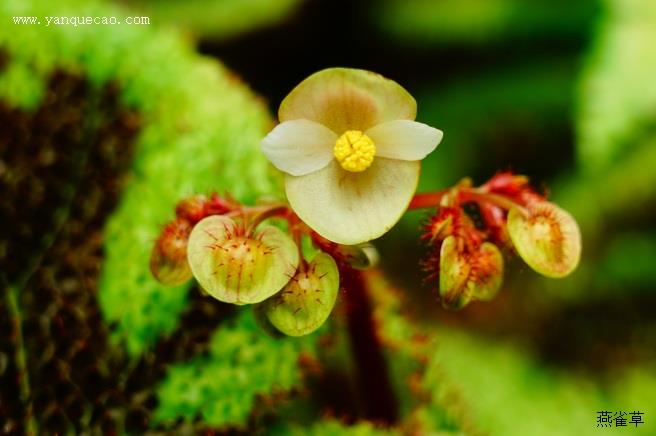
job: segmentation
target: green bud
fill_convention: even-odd
[[[448,309],[461,309],[473,300],[489,301],[499,292],[503,276],[503,258],[497,246],[488,242],[481,244],[477,251],[468,252],[459,245],[464,245],[461,239],[454,236],[449,236],[442,243],[440,254],[440,295],[443,306]]]
[[[480,247],[478,252],[474,259],[474,265],[472,271],[472,278],[469,284],[474,299],[482,301],[490,301],[499,293],[503,279],[503,269],[504,265],[503,256],[497,245],[489,242],[484,242]]]
[[[467,291],[466,284],[471,270],[471,266],[465,256],[461,255],[457,248],[458,239],[454,236],[448,236],[443,242],[440,251],[440,263],[439,290],[442,303],[445,308],[455,309],[459,309],[465,306],[471,300],[471,296]]]
[[[533,269],[546,277],[559,278],[569,275],[578,265],[581,253],[581,236],[577,223],[571,215],[554,204],[546,201],[532,204],[525,210],[514,208],[509,211],[507,225],[509,235],[519,255]]]
[[[293,240],[276,227],[262,226],[252,235],[248,235],[245,230],[228,217],[215,215],[203,219],[194,228],[189,238],[188,253],[189,264],[195,278],[206,292],[220,301],[236,304],[249,304],[261,302],[277,292],[288,282],[295,272],[299,261],[298,250]]]
[[[282,291],[263,303],[263,310],[271,324],[283,333],[290,336],[301,336],[309,334],[319,328],[329,316],[335,304],[339,288],[339,273],[334,259],[326,253],[318,253],[304,270],[300,269],[284,288]]]

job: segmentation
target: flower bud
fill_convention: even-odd
[[[555,278],[567,276],[576,268],[580,260],[581,248],[581,236],[577,223],[571,215],[554,204],[546,201],[540,201],[529,205],[527,210],[516,208],[511,209],[508,215],[507,228],[511,239],[518,253],[522,258],[532,269],[545,276]]]
[[[295,273],[299,260],[298,250],[295,244],[285,233],[273,226],[262,226],[251,235],[242,227],[238,225],[231,219],[225,216],[213,215],[203,219],[195,226],[189,238],[188,259],[193,275],[206,292],[220,301],[236,304],[250,304],[262,301],[279,291]]]
[[[489,240],[500,247],[508,247],[511,245],[506,227],[506,220],[507,214],[504,209],[492,204],[483,202],[479,204],[481,215],[484,221]]]
[[[155,244],[151,253],[150,268],[153,275],[157,280],[163,284],[173,286],[179,285],[185,282],[191,278],[192,274],[187,261],[187,248],[189,236],[192,230],[191,224],[187,221],[183,219],[176,219],[165,226]]]
[[[530,190],[528,177],[522,175],[518,175],[506,171],[495,174],[484,186],[490,192],[509,196],[515,196],[526,190]]]
[[[335,304],[339,288],[339,273],[334,259],[329,255],[323,252],[316,255],[312,262],[304,269],[300,269],[284,288],[279,293],[262,303],[264,312],[270,323],[283,333],[290,336],[300,336],[309,334],[319,328],[329,316]]]
[[[194,195],[194,196],[183,199],[176,205],[176,216],[180,218],[185,219],[194,224],[206,216],[205,207],[208,201],[207,197],[203,195]]]
[[[448,206],[439,207],[437,214],[431,217],[429,221],[425,226],[426,232],[422,237],[422,239],[430,241],[440,241],[454,233],[455,227],[459,227],[462,215],[459,208]]]
[[[467,251],[464,247],[460,247],[463,241],[457,237],[449,236],[442,243],[440,255],[440,296],[444,307],[448,309],[460,309],[473,300],[489,301],[496,295],[501,285],[503,276],[503,258],[497,246],[488,242],[483,243],[473,251]]]

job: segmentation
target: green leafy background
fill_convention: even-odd
[[[136,131],[132,137],[102,143],[117,156],[129,155],[127,169],[96,189],[99,198],[117,192],[117,202],[94,222],[98,232],[81,238],[99,241],[94,271],[77,271],[77,277],[94,276],[90,284],[69,292],[70,283],[46,271],[76,253],[77,241],[61,256],[55,249],[70,239],[76,201],[94,208],[83,188],[96,168],[84,159],[81,183],[70,177],[64,190],[78,200],[42,211],[59,223],[23,244],[38,269],[22,271],[27,281],[15,280],[3,266],[1,320],[4,331],[0,356],[2,381],[0,409],[4,431],[48,433],[114,432],[122,433],[214,431],[253,434],[375,435],[379,434],[566,435],[605,433],[656,434],[656,317],[653,313],[656,247],[656,5],[650,0],[521,1],[383,0],[377,2],[225,1],[90,1],[0,0],[0,120],[0,159],[8,159],[10,147],[30,147],[30,136],[18,145],[12,132],[26,119],[38,126],[52,99],[75,102],[52,86],[61,73],[85,83],[83,124],[98,138],[113,138],[103,124],[122,119]],[[193,285],[164,288],[149,275],[148,262],[151,245],[179,199],[194,193],[226,192],[251,205],[263,196],[283,197],[280,180],[259,151],[259,140],[273,126],[276,103],[298,80],[317,69],[336,65],[370,68],[399,80],[418,99],[420,120],[443,129],[446,139],[424,163],[419,190],[442,189],[469,175],[481,183],[497,170],[510,168],[530,176],[538,188],[548,186],[553,199],[576,216],[584,237],[584,253],[579,271],[563,281],[543,279],[517,260],[509,262],[502,292],[492,303],[476,303],[457,314],[443,311],[435,300],[435,290],[421,282],[419,228],[424,215],[412,211],[379,243],[383,266],[365,277],[400,417],[392,426],[368,420],[357,392],[357,373],[349,345],[342,298],[332,318],[321,331],[302,339],[274,338],[261,331],[249,309],[233,309],[202,297]],[[151,26],[45,26],[11,24],[11,16],[151,16]],[[645,413],[639,427],[597,429],[597,411]],[[118,115],[105,109],[107,89],[115,90]],[[89,338],[98,338],[85,360],[75,358]],[[79,340],[70,331],[81,325],[92,333]],[[0,251],[13,252],[12,237],[3,237]],[[63,381],[47,384],[51,365]],[[19,209],[22,201],[7,194],[3,199]],[[337,383],[343,393],[336,399],[329,388]],[[54,138],[55,156],[67,149]],[[56,291],[42,297],[45,284]]]

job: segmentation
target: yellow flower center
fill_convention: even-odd
[[[344,169],[351,172],[362,172],[371,166],[376,152],[376,148],[374,142],[366,135],[363,132],[355,130],[349,130],[337,139],[334,149],[334,156]]]

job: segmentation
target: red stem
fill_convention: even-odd
[[[386,361],[381,348],[381,344],[376,332],[368,293],[362,273],[347,266],[341,266],[340,271],[346,304],[348,330],[350,339],[350,348],[356,364],[356,374],[362,401],[364,405],[366,418],[386,424],[393,424],[398,419],[398,404],[390,380]]]
[[[470,200],[492,204],[506,210],[509,210],[513,208],[519,208],[520,210],[525,211],[525,207],[508,197],[497,194],[480,192],[473,190],[463,190],[462,199],[465,201]]]
[[[523,211],[525,210],[522,204],[518,203],[506,196],[492,193],[483,192],[477,189],[465,188],[460,188],[458,191],[460,201],[470,201],[490,203],[506,210],[516,207]],[[452,190],[443,190],[435,192],[415,194],[408,207],[408,210],[426,208],[439,207],[443,197]]]
[[[415,194],[410,203],[407,209],[414,209],[427,208],[438,207],[442,199],[450,190],[442,190],[442,191],[427,193]]]

